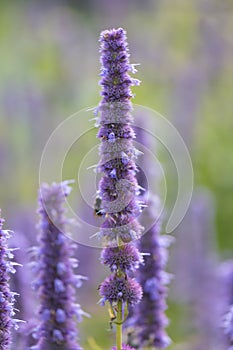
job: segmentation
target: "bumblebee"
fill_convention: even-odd
[[[95,200],[94,207],[94,214],[97,216],[103,216],[103,214],[101,209],[101,205],[102,201],[100,196],[98,195],[97,195]]]

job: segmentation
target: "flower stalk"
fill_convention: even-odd
[[[122,302],[120,299],[117,304],[117,310],[116,327],[116,342],[117,350],[121,350],[122,348]]]

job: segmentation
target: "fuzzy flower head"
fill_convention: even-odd
[[[126,245],[119,247],[111,247],[103,249],[103,250],[101,254],[101,262],[105,265],[109,266],[112,272],[116,271],[119,269],[124,272],[133,271],[139,268],[139,265],[143,263],[143,259],[142,256],[137,248],[132,244],[126,244]]]
[[[70,243],[68,239],[64,234],[66,227],[67,220],[64,214],[64,203],[66,196],[71,191],[66,181],[61,183],[54,183],[50,186],[46,184],[41,186],[39,194],[39,204],[40,224],[39,247],[34,250],[36,261],[34,264],[34,269],[37,274],[37,279],[34,284],[34,288],[37,290],[40,301],[40,308],[39,313],[40,317],[40,321],[39,325],[35,331],[34,335],[38,342],[34,349],[43,350],[52,349],[61,350],[65,349],[70,350],[80,350],[81,348],[77,341],[77,329],[75,319],[81,322],[82,316],[87,315],[75,301],[75,289],[80,287],[85,277],[75,274],[74,270],[78,265],[77,260],[72,257],[76,245]]]
[[[104,304],[107,300],[111,304],[116,303],[119,301],[133,305],[137,304],[141,300],[142,296],[142,290],[140,285],[135,280],[131,278],[121,277],[115,275],[109,277],[104,280],[100,286],[99,291],[102,298],[101,301]]]
[[[4,220],[0,217],[0,350],[8,350],[11,343],[11,330],[13,326],[16,330],[18,327],[18,320],[12,319],[15,314],[14,304],[15,298],[16,293],[12,292],[11,291],[9,286],[10,276],[11,273],[15,273],[14,265],[18,265],[11,260],[13,257],[12,249],[8,248],[7,241],[11,236],[9,230],[3,230],[3,226]]]

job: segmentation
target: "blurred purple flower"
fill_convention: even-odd
[[[75,287],[80,287],[83,279],[87,279],[83,276],[75,275],[73,269],[76,268],[78,263],[76,259],[72,258],[76,245],[69,243],[68,239],[65,235],[65,226],[68,221],[64,214],[65,210],[63,205],[66,197],[70,192],[69,182],[64,182],[60,183],[54,183],[50,186],[46,184],[42,185],[39,192],[39,212],[41,220],[39,225],[40,231],[39,241],[40,247],[33,249],[37,260],[34,264],[34,269],[38,276],[34,284],[34,288],[38,291],[38,295],[40,299],[40,308],[39,312],[40,318],[40,324],[34,332],[34,336],[37,340],[37,344],[32,348],[40,350],[50,349],[63,350],[80,350],[81,348],[77,341],[77,329],[74,317],[76,317],[77,321],[81,321],[83,315],[87,315],[75,301]]]
[[[218,269],[218,273],[220,280],[220,282],[223,287],[223,297],[225,301],[225,305],[228,309],[229,307],[229,306],[233,304],[233,260],[226,260],[222,262],[221,262]]]
[[[170,282],[170,276],[164,270],[167,260],[167,248],[171,241],[171,237],[160,234],[161,228],[161,223],[159,218],[155,218],[158,212],[158,198],[154,196],[148,200],[148,205],[149,209],[142,214],[142,221],[145,222],[149,220],[153,217],[156,220],[152,228],[145,234],[141,238],[138,242],[138,247],[141,252],[145,253],[144,260],[144,264],[140,266],[136,277],[143,289],[143,297],[141,303],[136,306],[135,309],[131,310],[131,316],[128,322],[128,326],[135,328],[135,332],[133,335],[134,340],[133,344],[137,344],[138,348],[145,347],[165,348],[172,342],[164,330],[168,324],[168,320],[165,314],[165,311],[167,307],[166,303],[167,289],[166,285]]]
[[[219,276],[219,282],[222,287],[222,293],[221,297],[223,301],[221,304],[222,306],[222,315],[223,313],[222,327],[224,334],[225,347],[229,345],[228,349],[231,350],[233,349],[233,260],[226,260],[221,263],[218,270]]]
[[[223,294],[225,289],[223,278],[220,279],[218,268],[218,259],[215,240],[214,215],[214,203],[211,193],[205,189],[201,188],[194,191],[191,203],[187,213],[177,231],[177,240],[172,253],[170,268],[175,275],[174,284],[171,289],[171,296],[176,303],[180,303],[180,305],[188,311],[187,317],[180,326],[182,330],[191,331],[186,326],[191,326],[196,337],[193,349],[224,349],[221,327],[221,322],[223,314],[226,310],[227,297]]]
[[[150,186],[150,192],[148,189],[148,179],[145,175],[153,177],[153,183],[157,185],[159,181],[158,176],[157,168],[154,164],[154,160],[150,157],[150,152],[146,152],[146,150],[154,149],[158,146],[145,130],[150,128],[140,115],[139,120],[140,125],[137,129],[138,141],[143,148],[144,155],[140,164],[141,166],[137,175],[137,179],[140,186],[140,198],[146,205],[140,218],[141,224],[149,229],[137,242],[137,247],[143,256],[144,261],[136,272],[136,279],[141,284],[143,291],[143,296],[141,302],[133,308],[130,308],[130,315],[126,322],[125,328],[128,330],[128,343],[133,346],[140,349],[150,347],[162,348],[167,347],[170,343],[170,339],[167,335],[165,329],[168,323],[165,313],[166,305],[167,290],[166,286],[170,280],[170,275],[164,271],[168,256],[167,249],[172,239],[170,236],[161,235],[161,220],[159,211],[160,207],[159,197],[151,195],[153,186]],[[146,175],[143,171],[146,170]]]
[[[223,324],[224,332],[228,340],[228,346],[229,344],[228,350],[233,350],[233,306],[232,304],[228,312],[225,316],[223,322]]]
[[[17,329],[19,320],[13,319],[13,317],[15,314],[15,310],[14,306],[15,298],[16,293],[12,292],[9,285],[10,279],[10,273],[15,273],[15,266],[17,263],[13,262],[12,259],[14,257],[13,253],[13,249],[8,248],[7,240],[11,237],[10,231],[2,229],[4,221],[0,215],[0,350],[8,350],[10,346],[11,342],[11,332],[12,328]]]

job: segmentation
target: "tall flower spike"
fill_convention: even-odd
[[[140,203],[137,199],[138,191],[138,184],[136,178],[137,168],[135,162],[138,152],[132,143],[135,135],[131,125],[133,121],[132,114],[132,105],[130,101],[132,96],[131,85],[138,85],[139,81],[130,77],[129,72],[135,72],[134,67],[129,62],[129,56],[126,38],[126,32],[121,28],[103,31],[100,37],[101,51],[101,73],[102,99],[96,111],[100,114],[98,121],[100,128],[97,136],[101,139],[100,154],[100,161],[98,165],[98,170],[103,173],[99,186],[99,195],[101,202],[101,213],[104,217],[99,234],[105,246],[101,256],[102,263],[110,267],[113,274],[100,285],[101,305],[108,301],[111,323],[116,323],[116,350],[131,349],[126,345],[122,345],[122,324],[126,318],[128,306],[137,304],[142,296],[142,290],[137,281],[127,276],[128,272],[137,269],[142,260],[142,256],[131,241],[139,238],[143,229],[137,219],[141,211]]]
[[[169,281],[169,276],[164,270],[167,259],[167,248],[172,238],[161,234],[161,221],[159,215],[160,204],[157,196],[151,194],[148,188],[148,181],[143,170],[147,169],[147,175],[153,176],[154,184],[159,183],[158,174],[155,167],[153,167],[153,159],[148,152],[145,151],[137,177],[138,182],[140,186],[140,198],[146,203],[148,208],[144,209],[140,218],[140,222],[148,228],[144,235],[137,242],[137,248],[144,256],[144,264],[141,264],[136,272],[136,279],[141,284],[143,291],[143,297],[140,303],[133,308],[130,308],[130,313],[125,326],[128,331],[128,343],[138,349],[151,348],[164,348],[169,345],[170,340],[166,333],[165,328],[168,322],[165,314],[167,289],[166,285]],[[143,127],[149,130],[149,125],[145,125],[145,121],[139,120],[141,127],[137,127],[138,142],[144,146],[144,150],[155,149],[154,139],[150,137]],[[151,183],[150,189],[153,188]]]
[[[135,218],[139,215],[141,208],[136,198],[138,189],[138,185],[136,179],[136,173],[137,169],[135,162],[138,152],[135,148],[132,142],[135,136],[134,132],[130,125],[133,120],[131,113],[132,109],[132,105],[130,99],[132,95],[130,87],[139,81],[131,78],[128,73],[132,68],[129,62],[129,57],[125,31],[121,28],[117,29],[102,31],[100,38],[101,48],[101,62],[102,64],[100,85],[102,86],[102,93],[103,98],[98,108],[100,115],[99,121],[100,125],[98,136],[102,141],[100,148],[100,160],[98,168],[104,175],[101,180],[99,186],[99,191],[102,202],[103,213],[107,216],[100,230],[100,236],[103,238],[106,245],[117,245],[119,240],[126,243],[140,237],[142,229],[138,222]]]
[[[7,241],[11,235],[8,230],[3,230],[3,225],[4,221],[1,217],[1,210],[0,212],[0,350],[9,350],[11,342],[11,331],[13,327],[17,329],[18,320],[14,320],[13,317],[15,314],[14,304],[15,298],[15,293],[10,290],[9,282],[10,280],[10,273],[15,273],[14,265],[18,265],[11,260],[13,257],[12,249],[8,248]]]
[[[60,183],[54,183],[50,186],[43,184],[40,189],[39,194],[39,202],[40,226],[39,247],[34,250],[37,260],[34,264],[34,269],[38,276],[33,286],[37,290],[40,301],[40,307],[39,311],[40,321],[38,328],[35,330],[34,335],[37,340],[37,344],[32,348],[40,350],[80,350],[81,348],[77,341],[77,330],[75,316],[77,321],[81,321],[83,315],[87,315],[82,310],[79,304],[75,304],[75,287],[80,287],[83,279],[87,279],[83,276],[75,275],[73,269],[77,267],[78,263],[76,259],[72,258],[74,251],[75,245],[70,243],[68,239],[64,234],[67,221],[64,214],[65,210],[63,205],[66,197],[70,192],[69,182],[64,182]]]
[[[141,303],[136,306],[132,313],[129,323],[137,331],[133,335],[134,340],[133,344],[137,345],[139,349],[146,347],[166,348],[170,343],[170,338],[166,335],[165,327],[169,324],[165,314],[166,304],[167,288],[166,286],[171,278],[164,270],[167,260],[167,248],[171,242],[171,237],[163,235],[160,235],[161,225],[160,220],[157,220],[152,228],[139,240],[138,247],[141,251],[147,254],[144,258],[144,264],[138,269],[137,279],[143,289],[143,297]],[[158,197],[149,198],[148,205],[150,209],[147,215],[142,213],[143,221],[147,222],[152,220],[147,216],[149,215],[156,219],[155,215],[158,211]]]

